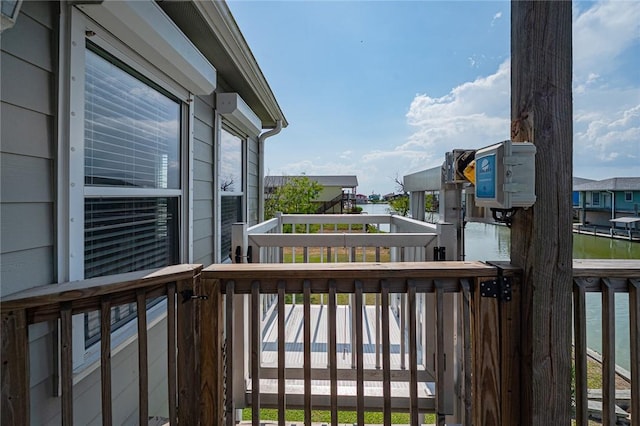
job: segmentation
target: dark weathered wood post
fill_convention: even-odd
[[[568,1],[511,1],[511,113],[512,119],[511,140],[516,141],[530,141],[536,145],[536,204],[527,210],[519,212],[514,217],[511,236],[511,262],[523,270],[521,293],[521,381],[520,404],[522,425],[556,425],[569,424],[570,414],[571,344],[572,233],[571,229],[572,187],[572,4]]]

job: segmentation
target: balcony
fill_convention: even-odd
[[[99,310],[103,335],[100,365],[103,424],[113,424],[109,308],[131,302],[138,304],[138,424],[149,423],[146,299],[167,297],[167,400],[170,424],[234,424],[237,407],[252,407],[253,424],[259,424],[259,407],[277,407],[280,424],[284,424],[285,409],[302,408],[308,425],[311,410],[328,409],[334,425],[339,411],[356,411],[358,424],[364,424],[365,411],[382,411],[385,425],[391,423],[391,412],[407,412],[411,424],[418,424],[423,413],[434,413],[437,424],[520,424],[520,400],[507,395],[521,395],[519,365],[520,271],[506,264],[456,261],[424,262],[446,239],[446,232],[416,232],[429,235],[408,244],[390,234],[364,234],[352,237],[326,223],[332,232],[304,235],[299,230],[313,227],[307,223],[291,227],[291,232],[275,232],[290,219],[281,219],[278,226],[248,229],[233,238],[247,243],[233,252],[241,263],[206,267],[185,265],[36,288],[2,298],[2,424],[29,424],[29,352],[28,325],[44,321],[60,321],[60,405],[62,424],[73,424],[74,402],[71,315]],[[640,346],[640,261],[574,261],[573,270],[576,421],[580,425],[587,425],[588,405],[585,294],[591,292],[602,293],[602,412],[605,425],[639,420]],[[614,322],[613,301],[617,293],[628,293],[631,352],[631,407],[622,420],[616,417]],[[294,250],[306,257],[323,256],[325,263],[255,263],[256,258],[294,261]],[[402,236],[404,222],[379,217]],[[361,262],[387,253],[393,262]],[[503,283],[493,295],[490,287],[495,283]],[[374,240],[384,235],[391,237],[385,242]],[[317,235],[320,242],[303,242]],[[333,262],[343,256],[352,262]],[[369,225],[379,220],[368,216]]]

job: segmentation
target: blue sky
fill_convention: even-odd
[[[480,148],[510,137],[510,2],[503,1],[264,1],[229,0],[228,5],[291,125],[266,143],[266,174],[357,174],[360,194],[387,193],[397,189],[393,178],[441,164],[447,151],[457,148]],[[618,1],[610,2],[575,2],[573,8],[574,82],[574,175],[594,179],[622,176],[640,176],[640,1]]]

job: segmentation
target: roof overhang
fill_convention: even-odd
[[[640,222],[640,217],[622,217],[618,218],[608,220],[611,222],[630,224],[631,223],[633,223]]]
[[[225,2],[209,0],[199,1],[164,1],[157,3],[190,40],[215,67],[219,75],[218,86],[224,91],[238,93],[259,118],[263,128],[273,128],[280,119],[284,128],[288,123],[269,85]]]
[[[154,0],[144,1],[106,1],[98,3],[77,4],[78,8],[141,55],[156,65],[172,78],[192,93],[199,95],[211,94],[216,88],[216,70],[211,63],[162,10]]]
[[[414,192],[437,191],[441,189],[443,177],[442,165],[433,168],[424,170],[403,176],[404,190],[408,192]]]

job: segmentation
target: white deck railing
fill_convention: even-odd
[[[331,215],[317,215],[285,214],[251,227],[241,224],[235,224],[232,240],[235,254],[233,263],[308,263],[312,252],[315,253],[315,262],[324,263],[342,261],[352,262],[365,261],[380,261],[382,248],[389,248],[389,261],[409,261],[454,260],[452,256],[455,250],[455,231],[450,224],[431,224],[396,215],[355,215],[351,214]],[[387,232],[379,232],[382,227]]]

